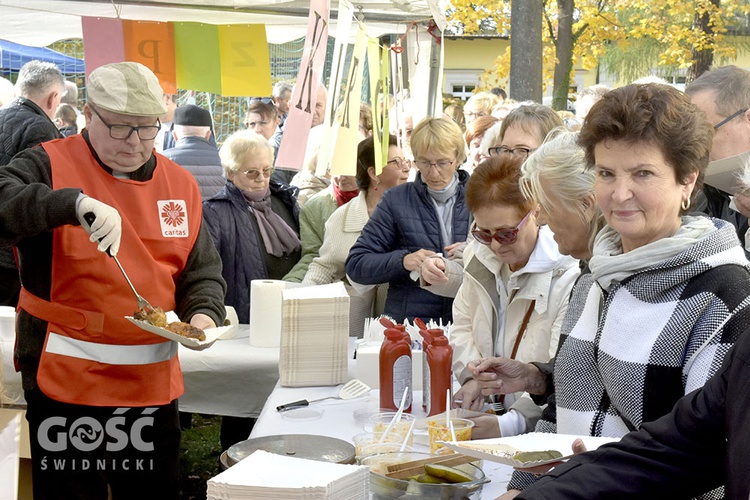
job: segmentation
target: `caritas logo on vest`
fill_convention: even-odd
[[[163,237],[189,237],[188,217],[186,208],[186,204],[184,200],[157,200],[159,218]]]
[[[154,451],[154,444],[143,437],[145,433],[153,437],[154,418],[151,416],[158,408],[133,409],[129,408],[117,408],[105,422],[89,416],[84,416],[74,419],[62,416],[47,417],[40,425],[37,434],[37,439],[41,448],[50,453],[49,457],[45,455],[40,464],[41,469],[78,471],[93,470],[111,471],[118,470],[125,471],[154,470],[153,458],[145,455]],[[130,410],[141,414],[130,414],[126,420],[125,414]],[[118,457],[118,452],[124,452],[123,457]],[[145,454],[142,458],[138,456],[140,452]]]

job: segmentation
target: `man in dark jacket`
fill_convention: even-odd
[[[196,105],[189,104],[178,107],[175,111],[173,120],[174,124],[173,136],[176,142],[175,147],[163,151],[164,156],[177,163],[193,174],[197,181],[201,191],[202,198],[207,199],[219,192],[225,183],[222,173],[221,161],[216,146],[211,144],[210,139],[212,132],[212,119],[209,111]]]
[[[715,130],[710,157],[711,162],[735,156],[750,150],[750,94],[750,72],[735,66],[724,66],[705,73],[691,83],[685,90],[695,105],[706,113],[709,122],[713,124]],[[698,198],[694,210],[703,212],[710,216],[726,220],[736,227],[740,241],[745,242],[745,234],[748,229],[747,214],[741,213],[742,207],[738,211],[730,202],[730,194],[704,183],[703,189]],[[745,195],[738,196],[747,199]]]
[[[16,153],[46,141],[62,137],[52,120],[65,92],[65,82],[61,72],[55,64],[34,60],[25,64],[20,70],[16,85],[16,99],[0,110],[0,165],[6,165]],[[2,246],[0,253],[0,305],[17,306],[20,289],[20,282],[12,248]]]

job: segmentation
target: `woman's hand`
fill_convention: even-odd
[[[437,254],[433,251],[424,249],[421,249],[416,252],[406,255],[403,260],[403,265],[406,270],[410,272],[420,269],[423,263],[427,258],[435,256]]]
[[[481,386],[482,394],[486,396],[493,394],[508,394],[518,392],[528,392],[535,395],[544,394],[546,390],[546,382],[544,374],[533,364],[525,363],[510,358],[500,357],[492,357],[470,362],[467,366],[474,376],[474,380]]]
[[[484,399],[480,384],[474,380],[469,380],[453,395],[453,406],[476,411],[480,411],[484,405]]]
[[[464,249],[468,243],[464,242],[460,242],[454,243],[445,247],[444,248],[444,254],[448,259],[452,259],[461,257]]]
[[[420,270],[422,280],[429,284],[443,284],[448,282],[449,280],[445,273],[446,266],[442,257],[432,257],[424,260]]]
[[[481,416],[469,418],[471,420],[475,423],[474,427],[472,428],[471,439],[485,439],[502,437],[497,415],[491,415],[489,414]]]

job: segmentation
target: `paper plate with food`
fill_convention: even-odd
[[[203,330],[181,321],[173,311],[165,312],[158,306],[149,311],[139,310],[132,316],[125,316],[128,320],[140,328],[155,334],[180,343],[188,347],[195,347],[212,343],[229,330],[232,326],[225,326]]]
[[[572,444],[578,438],[582,439],[588,451],[593,450],[606,443],[619,441],[619,438],[570,435],[534,432],[510,437],[479,440],[448,442],[442,443],[447,447],[459,453],[477,458],[501,463],[513,466],[520,469],[534,467],[564,460],[572,456]]]

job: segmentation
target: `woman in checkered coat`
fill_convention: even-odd
[[[750,267],[733,227],[725,221],[688,213],[695,194],[699,192],[712,144],[713,127],[683,93],[661,83],[623,86],[608,93],[592,108],[578,138],[595,173],[595,198],[608,224],[596,236],[590,274],[582,276],[573,291],[562,331],[552,379],[545,379],[546,392],[554,391],[556,404],[549,406],[535,430],[565,434],[619,437],[669,412],[680,397],[700,387],[719,369],[728,350],[750,324]],[[534,478],[529,474],[514,473],[508,489],[521,489]]]

